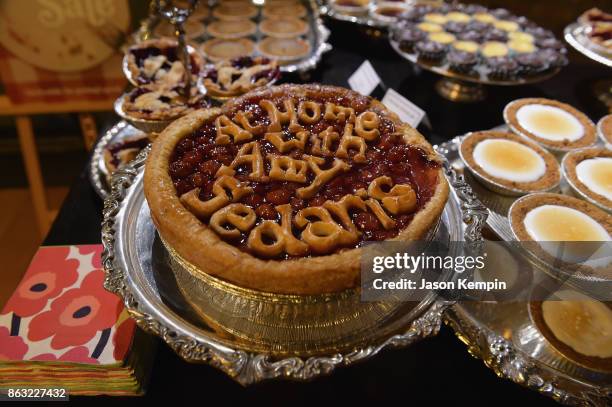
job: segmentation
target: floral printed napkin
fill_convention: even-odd
[[[101,263],[102,245],[82,245],[78,246],[59,246],[39,248],[22,280],[0,313],[0,387],[7,387],[11,384],[56,384],[73,390],[73,394],[116,394],[138,393],[139,387],[135,377],[144,375],[135,373],[133,363],[144,366],[141,356],[135,357],[132,350],[137,332],[134,321],[127,314],[119,297],[105,290],[103,286],[104,274]],[[107,383],[106,392],[102,382]]]

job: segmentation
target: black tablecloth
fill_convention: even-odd
[[[443,327],[439,335],[416,344],[406,349],[387,351],[371,360],[355,366],[339,369],[331,375],[306,383],[274,381],[243,388],[223,373],[210,366],[187,364],[164,344],[160,346],[145,399],[152,401],[167,399],[191,400],[200,404],[247,402],[271,404],[318,404],[398,401],[405,404],[447,401],[463,405],[478,405],[531,403],[552,404],[551,400],[506,380],[500,379],[480,361],[469,356],[465,345],[460,342],[448,327]],[[330,22],[333,34],[330,41],[334,48],[310,76],[309,81],[346,86],[348,77],[365,59],[369,59],[387,86],[395,89],[426,111],[433,128],[418,127],[434,144],[469,131],[491,128],[502,123],[502,109],[507,102],[520,97],[545,97],[560,100],[571,104],[596,120],[606,113],[606,107],[593,96],[592,87],[599,81],[611,78],[611,69],[590,62],[580,55],[570,52],[571,64],[550,80],[531,86],[489,88],[489,97],[483,102],[472,104],[456,104],[441,98],[432,88],[438,76],[415,69],[410,63],[399,58],[385,40],[368,37],[364,32],[346,23]],[[100,229],[102,202],[89,184],[85,170],[72,188],[46,240],[44,245],[99,243]],[[301,82],[306,79],[295,76],[288,79],[293,82]],[[76,398],[89,404],[93,400],[86,398]]]

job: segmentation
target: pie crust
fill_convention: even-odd
[[[147,84],[151,83],[163,86],[168,86],[175,85],[183,80],[184,70],[183,65],[174,51],[167,54],[168,50],[179,47],[177,41],[169,38],[158,38],[144,41],[129,48],[127,55],[127,66],[133,79],[140,84]],[[197,74],[203,65],[202,57],[196,52],[190,52],[192,68],[192,74]],[[144,64],[148,61],[153,62],[154,54],[166,56],[164,60],[157,63],[150,63],[147,68]],[[169,66],[164,70],[165,74],[159,77],[159,73],[165,65]],[[144,56],[137,58],[135,52],[145,52]],[[173,66],[176,62],[181,66]],[[145,51],[150,48],[152,51]],[[164,66],[160,66],[161,62]]]
[[[302,5],[298,3],[293,3],[283,4],[279,3],[274,5],[270,4],[265,6],[262,12],[262,15],[267,18],[276,19],[289,17],[294,18],[302,18],[306,16],[307,12],[306,8]]]
[[[222,3],[213,9],[213,16],[221,20],[237,20],[248,19],[252,18],[256,16],[258,11],[254,5],[244,2],[237,2],[233,3]]]
[[[207,28],[208,33],[213,37],[225,39],[232,39],[246,37],[255,34],[257,27],[253,21],[244,19],[246,20],[241,20],[229,21],[221,20],[215,21],[210,23]]]
[[[277,79],[280,74],[278,63],[263,57],[243,57],[232,60],[223,60],[210,67],[204,69],[202,75],[203,83],[207,90],[207,94],[212,97],[221,97],[223,98],[240,95],[258,87],[264,86]]]
[[[266,36],[280,38],[291,38],[301,36],[307,34],[309,30],[309,26],[304,20],[297,18],[284,18],[280,19],[265,19],[260,22],[259,27],[260,32]]]
[[[504,118],[506,122],[514,132],[529,138],[545,147],[558,150],[567,150],[571,149],[592,146],[596,141],[596,129],[594,124],[587,116],[570,105],[554,100],[542,98],[522,98],[514,101],[507,105],[504,111]],[[563,110],[575,117],[581,124],[584,130],[583,136],[577,140],[573,141],[566,140],[560,141],[552,141],[538,136],[530,132],[519,123],[516,116],[519,109],[524,106],[533,104],[552,106]]]
[[[311,46],[309,42],[300,38],[280,38],[266,37],[257,44],[257,49],[260,54],[272,59],[276,59],[281,62],[287,62],[303,58],[309,55],[311,50]]]
[[[217,140],[228,148],[251,148],[252,172],[248,177],[255,175],[258,161],[256,153],[258,142],[252,142],[232,147],[231,138],[217,124],[229,125],[223,117],[235,117],[228,120],[239,120],[237,115],[243,108],[250,112],[259,111],[251,107],[255,102],[270,108],[274,102],[280,110],[280,103],[293,103],[289,100],[302,101],[304,108],[303,113],[310,109],[308,115],[316,117],[312,126],[344,123],[345,129],[352,129],[351,124],[356,118],[354,131],[367,131],[360,123],[365,123],[367,116],[371,133],[354,133],[381,138],[374,139],[377,143],[396,140],[399,149],[407,149],[418,154],[418,161],[411,165],[427,165],[422,169],[426,172],[406,173],[402,172],[403,176],[420,177],[419,194],[425,193],[431,196],[424,202],[421,197],[416,208],[412,206],[413,213],[408,218],[406,226],[395,229],[390,239],[407,241],[423,238],[438,221],[446,203],[448,195],[448,187],[438,156],[428,142],[413,128],[401,122],[395,114],[387,110],[380,102],[343,88],[313,84],[311,85],[286,85],[269,88],[261,88],[229,101],[220,109],[216,108],[196,111],[170,124],[154,143],[145,167],[144,184],[145,195],[151,210],[151,216],[162,238],[171,247],[183,258],[204,273],[212,275],[243,287],[268,292],[291,294],[316,294],[336,292],[355,287],[359,284],[361,247],[349,244],[343,247],[338,239],[332,240],[337,245],[328,247],[331,251],[318,255],[307,256],[304,251],[299,255],[270,259],[261,258],[262,252],[254,254],[240,246],[241,242],[228,243],[218,233],[226,233],[225,224],[213,222],[213,218],[227,216],[229,205],[213,213],[208,223],[200,220],[183,202],[189,203],[186,197],[198,192],[188,188],[186,193],[179,198],[177,190],[181,185],[174,183],[171,174],[177,147],[186,137],[205,137],[194,131],[211,131],[208,141],[201,142],[217,144]],[[399,183],[393,187],[399,190],[386,192],[373,186],[377,182],[371,182],[367,192],[362,188],[351,198],[354,203],[380,192],[392,200],[381,202],[391,208],[410,195],[398,191],[412,188]],[[269,123],[270,117],[279,118],[273,110],[268,110],[267,120],[260,121],[259,116],[255,116],[256,124],[240,121],[244,126],[252,128],[259,136],[255,136],[250,132],[233,132],[236,138],[255,137],[256,141],[260,139],[279,123],[289,124],[285,120]],[[320,135],[313,138],[311,133],[310,144],[303,145],[311,155],[318,148],[317,154],[323,154],[326,148],[332,146],[323,139],[320,143],[315,142]],[[226,199],[240,200],[244,196],[249,197],[241,180],[237,188],[230,187],[231,195],[224,194]],[[323,120],[323,109],[316,115],[312,103],[310,108],[304,106],[313,101],[323,104],[328,103],[331,116]],[[310,174],[312,182],[304,191],[312,192],[312,187],[321,187],[322,173],[313,170]],[[306,230],[301,231],[298,239],[280,226],[283,244],[291,241],[291,236],[299,242],[304,242]],[[346,167],[349,161],[356,165],[360,150],[345,161],[334,157],[332,167]],[[323,208],[312,203],[296,208],[296,218],[303,209],[309,209],[309,215],[303,214],[303,218],[312,215]],[[339,220],[330,219],[326,222],[320,222],[339,231]],[[266,177],[266,171],[272,176],[272,166],[269,170],[264,167],[257,177]],[[326,201],[325,205],[345,203],[346,194],[341,200]],[[263,230],[265,222],[261,221],[249,234],[249,240],[255,229]],[[330,187],[336,175],[328,178],[329,170],[323,170]],[[217,174],[231,174],[231,167],[217,170]],[[297,221],[292,221],[290,216],[288,224],[301,228]],[[296,146],[300,143],[296,138],[286,142]],[[278,216],[273,224],[281,225],[282,220]],[[299,147],[291,147],[292,153],[301,151]],[[351,112],[337,106],[350,107],[355,109]],[[208,205],[216,198],[212,198],[202,202]],[[277,153],[268,155],[268,159],[278,157]],[[220,178],[216,177],[208,181],[217,183]],[[246,177],[245,173],[238,172],[236,176]],[[315,132],[315,127],[303,125]],[[379,159],[374,159],[373,165],[378,165]],[[249,221],[245,213],[241,220]],[[383,212],[381,219],[390,217]],[[300,171],[293,171],[295,176],[299,176]],[[309,240],[307,247],[314,249]],[[388,134],[388,138],[382,138],[381,134]],[[263,129],[256,130],[257,126],[264,126]],[[292,121],[292,126],[301,124]],[[285,165],[285,168],[289,174],[289,166]],[[373,206],[377,206],[375,202],[369,202]],[[293,206],[283,206],[292,210]],[[279,241],[275,241],[270,244],[275,245]],[[373,130],[378,126],[379,132]],[[372,155],[377,151],[375,146]],[[340,146],[335,154],[339,154]],[[296,170],[298,166],[291,166]]]
[[[607,210],[612,211],[612,201],[588,188],[577,176],[576,167],[581,161],[592,158],[601,157],[612,158],[612,151],[605,148],[586,148],[567,153],[563,160],[563,169],[566,177],[571,184],[571,186],[579,190],[583,194],[595,201],[601,206],[606,208]]]
[[[526,192],[537,192],[550,190],[559,184],[561,176],[560,169],[558,162],[554,156],[535,143],[514,134],[508,132],[498,131],[480,131],[471,133],[463,139],[460,149],[461,151],[461,156],[467,163],[470,168],[478,173],[478,175],[492,182],[514,190],[520,190]],[[476,162],[473,156],[473,152],[476,145],[482,141],[488,139],[503,139],[513,141],[530,148],[535,152],[544,160],[546,167],[546,171],[544,175],[535,181],[529,182],[516,182],[496,177],[488,173],[480,166]]]
[[[545,321],[543,309],[543,301],[531,301],[529,304],[530,315],[534,323],[540,332],[546,339],[558,352],[562,354],[570,360],[582,366],[593,370],[607,372],[612,372],[612,357],[603,358],[601,357],[585,355],[577,351],[571,346],[560,340],[557,337],[549,325]],[[604,303],[606,306],[610,307],[610,303]]]
[[[249,56],[253,54],[255,47],[255,43],[251,40],[246,38],[232,39],[215,38],[207,41],[201,45],[201,49],[208,59],[214,62],[217,62],[226,59],[236,58],[242,56]]]

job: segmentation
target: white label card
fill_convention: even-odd
[[[372,92],[381,81],[381,80],[369,60],[365,60],[357,70],[349,77],[348,82],[352,89],[366,96],[370,95]]]
[[[416,128],[425,115],[425,111],[420,108],[393,89],[389,88],[382,100],[382,103],[388,108],[399,116],[401,120]]]

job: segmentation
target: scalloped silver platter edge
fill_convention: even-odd
[[[105,201],[103,213],[102,240],[104,246],[103,263],[106,274],[105,288],[121,296],[127,310],[141,328],[160,337],[181,357],[190,362],[204,362],[218,368],[240,383],[246,385],[268,379],[282,378],[305,380],[330,373],[336,368],[370,358],[387,348],[405,347],[418,340],[437,334],[442,321],[442,313],[452,303],[436,297],[433,293],[418,306],[423,311],[410,321],[395,321],[401,324],[395,334],[373,339],[361,338],[364,343],[348,351],[307,357],[278,355],[254,352],[237,343],[219,336],[186,320],[162,301],[158,287],[159,281],[142,270],[152,270],[152,255],[155,232],[142,191],[142,170],[149,148],[145,148],[134,161],[115,172],[112,181],[112,192]],[[453,191],[443,214],[452,239],[481,240],[481,229],[486,222],[487,211],[474,196],[469,187],[445,161],[446,174]],[[147,229],[146,233],[137,232]]]
[[[469,353],[481,360],[500,377],[510,380],[566,405],[607,406],[612,398],[612,373],[603,373],[584,368],[563,357],[545,338],[539,331],[530,317],[528,302],[508,302],[495,304],[474,302],[459,302],[448,309],[444,315],[444,322],[452,328],[459,339],[467,345]]]
[[[387,23],[376,19],[370,16],[370,12],[368,9],[368,12],[362,16],[346,14],[336,10],[331,4],[330,5],[328,0],[325,5],[321,6],[321,12],[327,16],[333,19],[340,21],[348,22],[362,26],[372,28],[380,29],[384,29],[388,27],[391,23]]]
[[[323,54],[331,50],[332,46],[327,41],[332,33],[324,24],[321,18],[318,5],[315,0],[305,0],[304,3],[308,5],[308,11],[307,16],[309,25],[311,28],[310,33],[306,36],[311,45],[311,49],[308,56],[294,60],[280,66],[280,71],[284,73],[305,73],[315,68],[321,61]],[[196,37],[200,39],[207,38],[212,38],[206,34]],[[205,54],[201,54],[204,60],[204,64],[207,63]],[[201,43],[205,40],[193,42]],[[260,36],[258,30],[256,36]]]
[[[601,52],[598,48],[594,48],[590,41],[586,40],[586,37],[583,32],[587,27],[582,24],[575,22],[564,28],[564,37],[567,43],[579,52],[588,58],[612,68],[612,51],[608,54]]]

